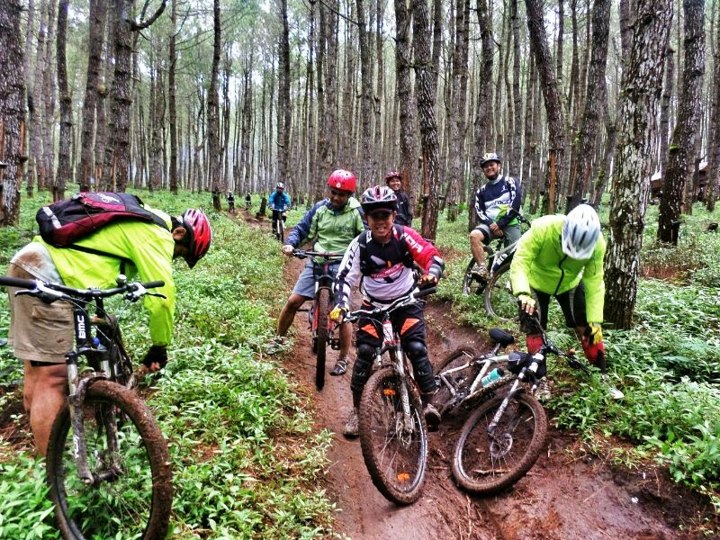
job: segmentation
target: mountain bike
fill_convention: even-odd
[[[340,350],[340,340],[332,335],[336,324],[329,320],[328,314],[331,308],[331,301],[333,297],[332,289],[335,279],[330,266],[342,260],[343,254],[319,252],[308,250],[294,249],[293,256],[302,259],[310,257],[312,261],[315,278],[315,292],[311,307],[308,311],[308,321],[312,335],[312,351],[316,356],[316,366],[315,383],[318,391],[323,389],[325,382],[325,373],[327,350],[328,345],[334,350]]]
[[[445,415],[448,410],[476,407],[464,423],[453,453],[452,472],[457,484],[471,493],[484,495],[498,492],[511,486],[526,474],[542,452],[547,434],[547,418],[544,408],[535,395],[540,381],[547,371],[546,361],[549,354],[563,357],[571,367],[588,371],[587,367],[576,358],[574,350],[562,352],[543,334],[543,346],[534,354],[516,352],[498,354],[500,350],[513,343],[512,335],[494,328],[490,335],[495,347],[491,353],[464,359],[452,354],[439,371],[438,378],[446,392],[437,396],[433,402]],[[490,374],[497,369],[495,378]]]
[[[416,289],[386,306],[375,306],[371,309],[359,309],[348,314],[345,322],[356,322],[360,317],[375,319],[378,333],[382,333],[384,341],[377,351],[373,373],[364,387],[358,412],[359,422],[359,435],[363,457],[374,485],[389,500],[400,505],[411,504],[419,499],[424,485],[428,452],[428,438],[420,392],[413,377],[412,365],[402,349],[399,334],[390,321],[390,314],[397,309],[419,302],[420,298],[435,292],[436,287],[420,290]]]
[[[0,286],[16,288],[15,295],[29,294],[46,303],[67,302],[72,306],[75,325],[74,349],[66,355],[69,394],[66,404],[56,418],[51,431],[46,461],[49,496],[54,505],[58,526],[64,538],[76,540],[87,538],[129,538],[164,539],[168,530],[173,493],[169,454],[166,441],[150,410],[134,389],[136,382],[131,361],[123,345],[118,321],[104,307],[104,299],[118,295],[133,303],[146,295],[163,296],[147,290],[163,286],[164,282],[130,283],[122,275],[117,278],[117,287],[108,289],[76,289],[62,285],[34,280],[0,277]],[[78,365],[82,357],[85,368]]]
[[[284,243],[285,235],[285,223],[286,215],[285,211],[280,211],[272,208],[273,234],[279,242]]]
[[[491,241],[488,245],[482,246],[486,254],[487,273],[486,277],[481,277],[477,272],[478,266],[473,256],[468,262],[463,279],[463,295],[483,295],[484,305],[488,315],[506,321],[512,320],[517,314],[517,305],[510,286],[509,275],[509,268],[520,240],[504,247],[504,238],[500,237]],[[515,217],[526,229],[531,226],[530,221],[519,213],[512,211]]]

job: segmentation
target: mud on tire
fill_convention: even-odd
[[[420,397],[414,389],[409,389],[411,425],[409,430],[403,420],[404,415],[401,400],[401,378],[390,368],[385,368],[374,373],[364,387],[359,412],[359,434],[364,460],[374,485],[389,500],[400,505],[410,504],[418,500],[421,495],[425,481],[428,450],[427,430],[423,413]]]

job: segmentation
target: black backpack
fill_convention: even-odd
[[[39,209],[36,216],[41,237],[48,243],[56,247],[69,247],[80,249],[72,243],[84,238],[108,224],[122,220],[137,220],[155,224],[169,230],[166,222],[159,216],[153,212],[144,208],[142,201],[135,195],[124,193],[100,192],[81,192],[68,199],[45,206]]]

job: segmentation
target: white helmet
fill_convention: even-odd
[[[574,259],[588,259],[592,254],[600,234],[600,223],[596,212],[590,205],[582,204],[574,208],[566,217],[563,225],[562,234],[562,250],[565,255]]]

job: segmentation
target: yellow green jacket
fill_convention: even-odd
[[[561,245],[562,229],[565,215],[548,215],[533,221],[532,226],[521,238],[511,264],[510,273],[513,295],[530,294],[531,289],[552,295],[557,295],[575,288],[582,280],[585,290],[587,322],[602,322],[605,292],[603,261],[606,249],[606,242],[601,233],[591,258],[580,260],[572,259],[563,253]]]
[[[107,253],[108,257],[69,248],[57,248],[43,241],[39,235],[32,240],[41,243],[46,247],[65,285],[76,288],[86,288],[90,287],[107,288],[116,286],[115,280],[125,259],[124,272],[129,279],[136,279],[143,282],[161,280],[165,282],[164,287],[152,290],[166,296],[165,300],[151,295],[144,298],[144,306],[149,313],[149,330],[153,345],[168,346],[172,340],[176,291],[172,273],[172,262],[175,244],[170,231],[152,223],[136,221],[120,221],[106,226],[75,244]],[[171,226],[170,217],[162,212],[151,209],[167,221],[168,230]]]

